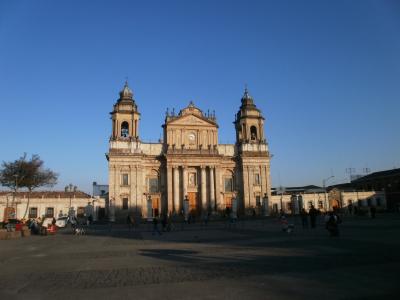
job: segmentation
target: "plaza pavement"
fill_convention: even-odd
[[[400,215],[386,214],[372,220],[366,217],[346,217],[340,227],[341,234],[340,238],[330,238],[322,225],[315,229],[302,230],[297,219],[290,221],[298,223],[293,234],[283,233],[276,219],[241,221],[234,227],[222,222],[212,222],[206,227],[199,224],[186,225],[183,229],[177,223],[175,231],[153,236],[151,232],[151,224],[129,231],[126,226],[97,225],[90,228],[86,236],[73,236],[67,229],[54,236],[34,236],[22,239],[0,241],[0,299],[231,299],[397,299],[400,292]]]

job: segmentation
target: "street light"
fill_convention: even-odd
[[[325,209],[327,209],[327,202],[326,187],[326,182],[330,179],[334,178],[333,174],[332,176],[329,177],[325,179],[324,178],[322,182],[323,186],[325,199]]]
[[[69,210],[71,210],[72,202],[72,192],[74,192],[74,194],[77,190],[77,186],[72,185],[74,184],[70,184],[65,187],[65,192],[69,193],[70,202],[69,205]]]
[[[283,209],[283,195],[285,191],[285,188],[281,186],[280,186],[277,191],[278,194],[280,192],[281,195],[280,200],[280,208],[282,214],[284,210]]]

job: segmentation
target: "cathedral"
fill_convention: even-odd
[[[129,86],[126,82],[111,113],[112,131],[109,143],[109,151],[106,155],[109,166],[109,206],[116,218],[124,218],[130,213],[136,213],[148,218],[161,214],[181,214],[185,210],[193,214],[216,213],[227,209],[234,210],[240,215],[262,211],[262,207],[268,208],[268,200],[271,196],[270,165],[270,155],[267,141],[264,134],[264,118],[246,89],[241,100],[241,104],[234,121],[236,144],[218,144],[218,126],[215,114],[205,113],[191,102],[178,113],[167,111],[163,126],[163,139],[158,143],[143,142],[139,133],[141,116],[138,105]]]

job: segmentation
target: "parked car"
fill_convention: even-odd
[[[66,216],[64,217],[60,217],[56,220],[56,224],[55,225],[60,228],[62,228],[66,227],[66,226],[68,222],[68,217]]]

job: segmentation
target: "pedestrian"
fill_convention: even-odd
[[[225,217],[229,218],[230,214],[230,207],[227,206],[225,210]]]
[[[337,215],[333,212],[330,212],[329,214],[329,218],[326,224],[326,228],[329,232],[331,237],[338,237],[339,235],[339,231],[338,227],[339,219]]]
[[[348,211],[349,215],[352,215],[353,211],[353,205],[351,202],[348,206]]]
[[[308,229],[308,215],[305,209],[303,208],[302,208],[300,213],[302,222],[302,225],[303,229]]]
[[[133,226],[131,216],[128,214],[127,217],[126,221],[129,231]]]
[[[167,216],[168,215],[164,214],[163,213],[161,221],[162,227],[162,232],[166,232],[167,222]]]
[[[206,227],[208,223],[209,216],[209,212],[203,212],[201,217],[204,227]]]
[[[370,209],[371,218],[374,219],[376,215],[376,207],[375,206],[371,206]]]
[[[167,219],[167,226],[166,228],[167,232],[171,232],[169,231],[173,230],[174,226],[173,228],[173,220],[172,220],[174,217],[175,216],[170,213]]]
[[[163,235],[162,234],[159,229],[158,226],[158,216],[154,216],[153,219],[153,230],[152,235],[155,235],[156,231],[159,235]]]
[[[316,226],[316,219],[318,212],[312,204],[311,207],[309,211],[310,221],[311,224],[311,228],[315,228]]]

